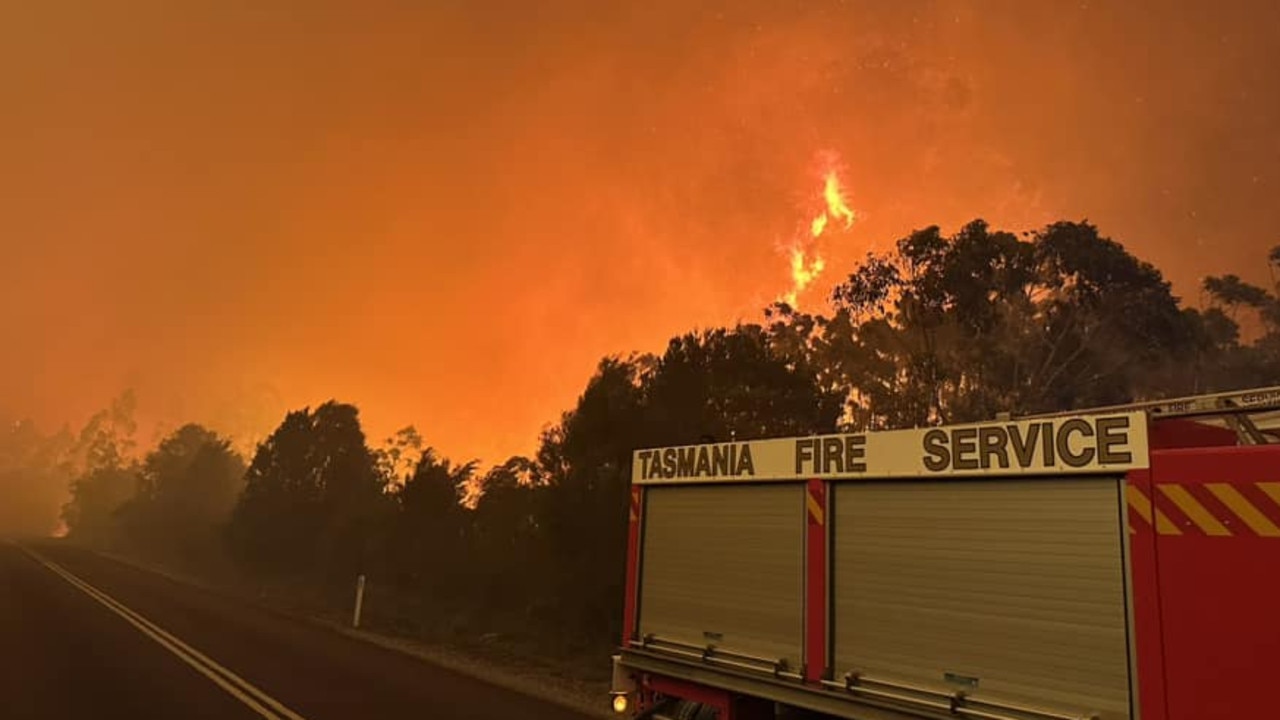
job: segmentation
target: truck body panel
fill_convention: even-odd
[[[659,487],[648,492],[641,572],[639,613],[640,635],[671,645],[698,648],[714,643],[722,652],[782,661],[795,668],[803,664],[804,634],[804,563],[803,486],[792,484],[762,484],[739,488],[727,495],[719,488],[703,485]]]
[[[1129,628],[1121,477],[957,481],[838,483],[834,492],[833,612],[835,669],[949,692],[959,689],[997,704],[1036,704],[1078,714],[1096,712],[1102,720],[1130,718]]]
[[[1216,424],[1201,417],[1221,404],[1243,404],[1272,418],[1280,390],[1200,397],[1155,409],[853,435],[807,437],[637,451],[634,466],[623,645],[616,662],[635,688],[636,710],[651,709],[664,698],[695,698],[722,720],[773,717],[761,709],[775,703],[851,720],[955,719],[1011,720],[1172,720],[1272,716],[1271,685],[1280,644],[1280,444],[1268,444],[1276,425],[1232,417]]]
[[[1170,519],[1163,532],[1155,532],[1158,562],[1158,588],[1164,656],[1168,720],[1188,720],[1223,717],[1270,717],[1276,715],[1273,684],[1280,660],[1280,445],[1165,451],[1153,455],[1154,507]]]

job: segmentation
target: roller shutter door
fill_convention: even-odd
[[[1096,711],[1105,720],[1130,718],[1130,663],[1120,480],[1081,478],[1075,479],[875,483],[839,485],[835,491],[833,557],[833,639],[838,674],[855,669],[869,676],[952,691],[956,679],[977,679],[972,698],[1077,712]]]
[[[784,659],[797,667],[802,657],[804,537],[803,485],[793,484],[652,487],[647,491],[641,565],[640,634],[697,645],[713,644],[724,650],[771,659]]]

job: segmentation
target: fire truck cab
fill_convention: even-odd
[[[633,463],[623,639],[614,661],[613,710],[635,717],[760,720],[786,714],[865,720],[1217,720],[1280,718],[1273,687],[1280,669],[1280,388],[1265,389],[948,427],[775,439],[638,450]]]

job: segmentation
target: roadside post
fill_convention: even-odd
[[[355,602],[352,623],[353,628],[359,628],[362,610],[363,598],[365,583],[365,575],[361,574],[357,579],[355,597]]]

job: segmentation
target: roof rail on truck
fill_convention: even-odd
[[[1280,443],[1280,386],[1267,387],[1138,402],[1126,404],[1054,412],[1019,415],[1017,419],[1049,418],[1085,414],[1133,411],[1144,411],[1153,420],[1178,418],[1231,429],[1237,434],[1240,444],[1255,445]]]

